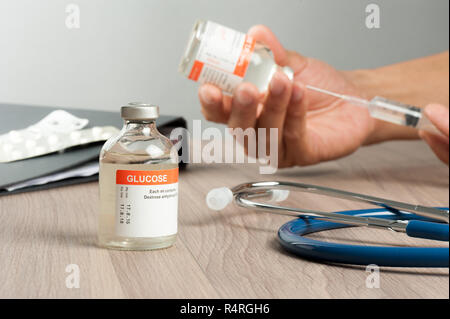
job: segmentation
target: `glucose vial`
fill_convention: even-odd
[[[262,92],[266,91],[272,77],[277,70],[282,70],[292,81],[293,75],[293,71],[288,67],[280,67],[275,63],[270,49],[263,45],[257,42],[251,37],[245,34],[221,25],[211,21],[198,20],[195,24],[189,37],[188,43],[179,65],[179,72],[191,80],[203,83],[210,83],[217,86],[227,93],[232,94],[237,85],[244,81],[252,83]]]
[[[121,115],[124,120],[124,126],[117,136],[110,138],[104,145],[100,154],[100,169],[99,176],[100,200],[99,231],[98,235],[99,245],[103,247],[124,250],[149,250],[163,248],[173,245],[176,239],[177,229],[178,199],[178,154],[169,139],[158,132],[155,121],[159,115],[159,106],[142,103],[131,103],[121,108]]]

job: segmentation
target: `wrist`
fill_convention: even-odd
[[[354,87],[361,97],[369,100],[377,96],[395,99],[395,93],[393,92],[398,85],[396,83],[397,79],[394,77],[386,77],[385,71],[385,67],[378,69],[364,69],[345,72],[345,76]],[[363,143],[363,146],[390,140],[415,139],[419,138],[418,133],[415,129],[393,124],[388,122],[372,118],[372,124],[366,139]]]
[[[376,70],[364,69],[358,69],[360,70],[344,71],[343,74],[344,76],[350,83],[353,86],[359,97],[369,100],[376,96],[378,94],[375,94],[377,83]],[[379,142],[383,139],[380,135],[380,132],[383,132],[383,121],[378,120],[374,118],[371,118],[371,124],[368,130],[368,135],[361,145],[368,145]]]

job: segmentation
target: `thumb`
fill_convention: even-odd
[[[448,138],[449,136],[449,108],[439,104],[430,104],[425,107],[424,112],[425,116],[431,121],[433,125]]]
[[[299,73],[306,67],[307,63],[307,58],[295,52],[286,50],[272,31],[267,27],[263,25],[257,25],[250,28],[248,32],[248,35],[254,38],[258,42],[263,44],[269,48],[272,52],[276,63],[281,66],[289,66],[293,70],[295,74]]]
[[[248,34],[249,36],[253,37],[255,41],[263,44],[269,48],[273,52],[275,62],[279,65],[286,65],[282,63],[284,63],[287,58],[287,53],[283,46],[272,31],[267,27],[263,25],[255,25],[249,29]]]

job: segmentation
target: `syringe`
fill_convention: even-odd
[[[417,107],[386,99],[378,96],[369,101],[355,96],[340,94],[312,86],[306,85],[308,89],[339,98],[352,104],[365,107],[369,110],[370,115],[374,118],[400,125],[428,131],[434,133],[440,133],[437,129],[422,112],[422,109]]]

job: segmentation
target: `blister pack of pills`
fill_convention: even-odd
[[[89,121],[86,119],[79,118],[63,110],[57,110],[52,112],[40,121],[26,128],[18,130],[13,130],[0,136],[0,163],[4,163],[16,161],[56,152],[60,152],[72,147],[106,140],[118,133],[118,129],[112,126],[96,127],[85,129]]]

